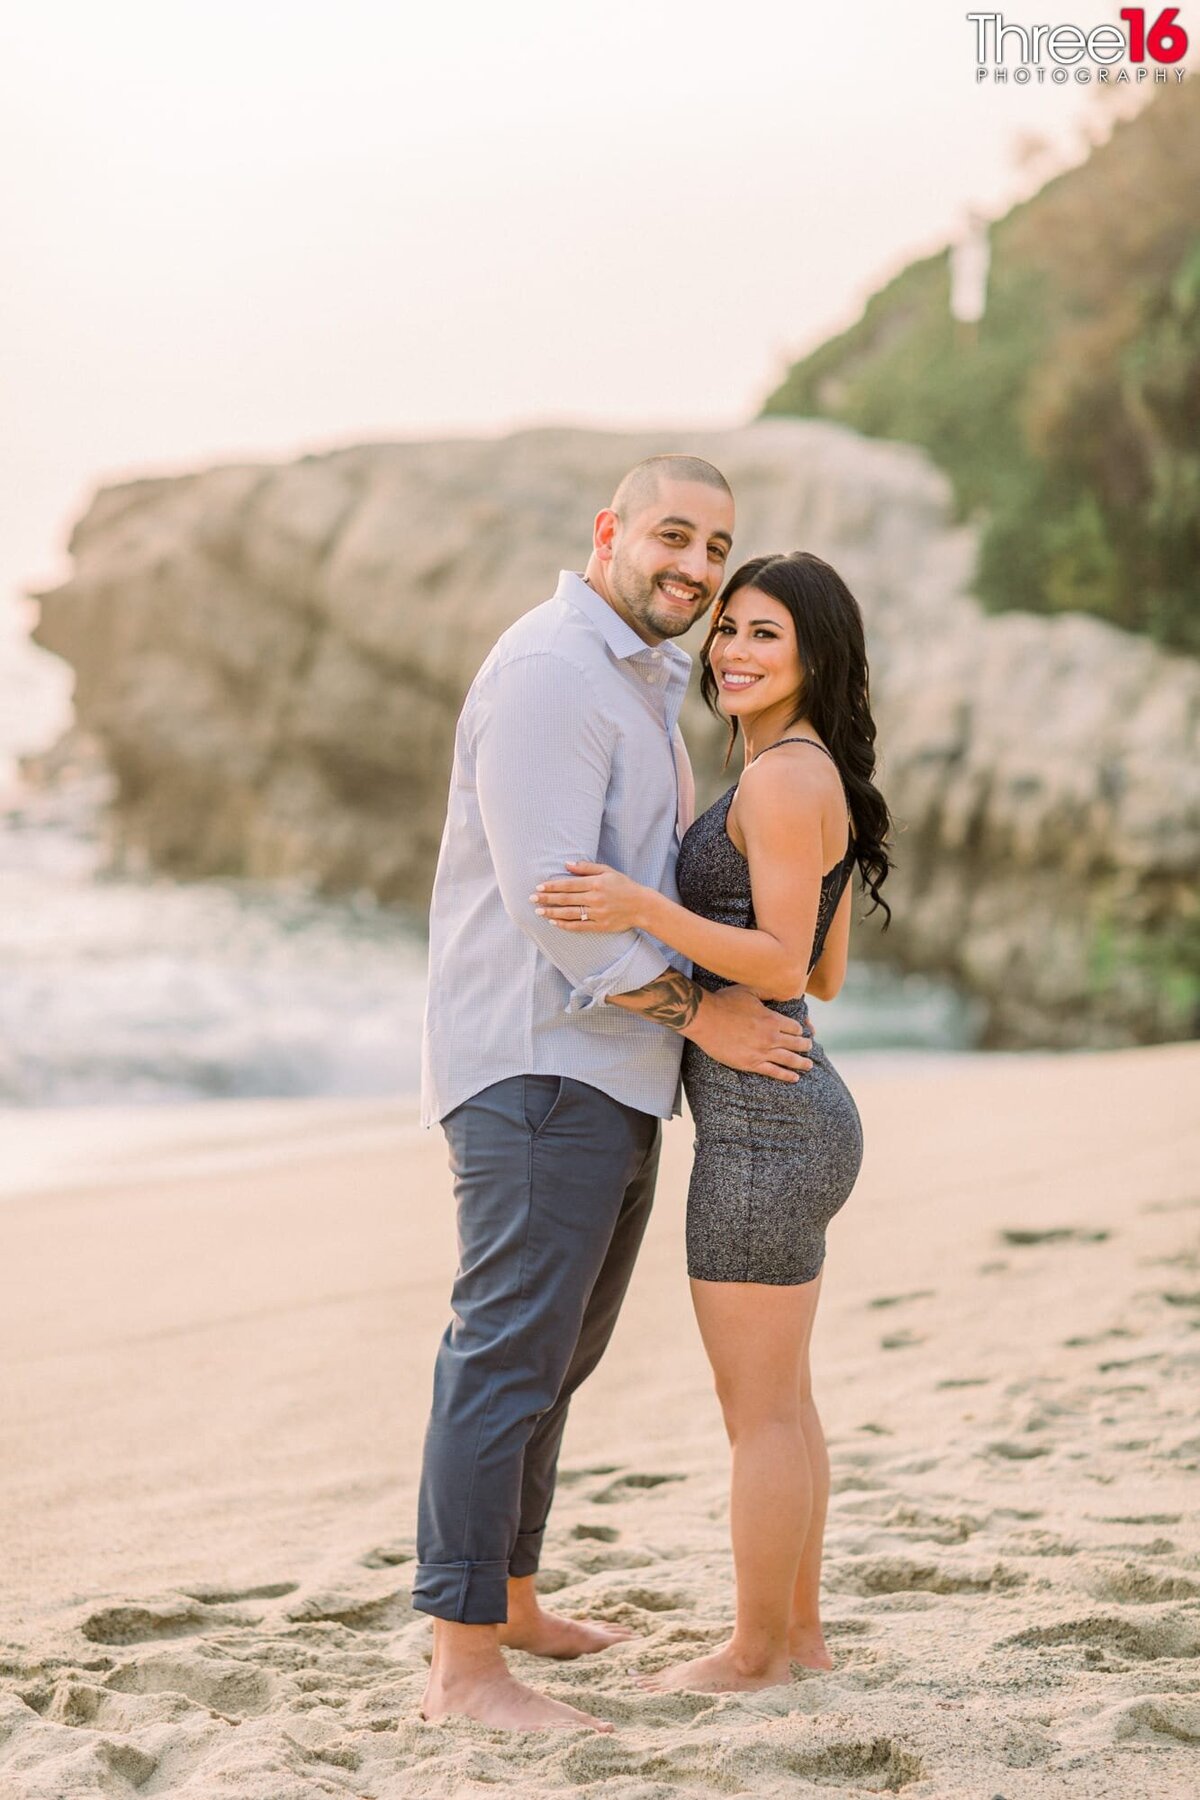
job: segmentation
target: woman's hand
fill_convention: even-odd
[[[539,916],[548,918],[562,929],[579,932],[613,933],[636,927],[641,923],[642,905],[649,890],[609,866],[585,861],[568,861],[565,865],[573,874],[542,883],[530,897]]]

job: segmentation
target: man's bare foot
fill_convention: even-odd
[[[604,1733],[612,1732],[613,1726],[566,1704],[552,1699],[516,1680],[505,1667],[493,1667],[448,1681],[435,1672],[431,1673],[422,1704],[420,1717],[430,1722],[449,1716],[465,1717],[494,1728],[524,1730],[585,1728]]]
[[[826,1644],[821,1626],[817,1624],[804,1626],[793,1625],[789,1634],[789,1652],[791,1660],[807,1668],[819,1670],[831,1670],[834,1666],[833,1659]]]
[[[639,1685],[648,1691],[663,1692],[677,1691],[706,1692],[751,1691],[786,1684],[791,1680],[787,1652],[768,1662],[749,1659],[734,1650],[732,1645],[726,1645],[715,1653],[676,1665],[655,1675],[640,1678]]]
[[[538,1608],[513,1616],[510,1610],[509,1622],[499,1628],[499,1642],[503,1646],[554,1659],[567,1660],[602,1651],[635,1635],[631,1630],[618,1625],[573,1619],[545,1612]]]

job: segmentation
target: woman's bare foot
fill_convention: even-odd
[[[794,1624],[789,1631],[789,1652],[791,1660],[807,1668],[819,1670],[832,1670],[834,1664],[819,1624],[802,1626]]]
[[[789,1658],[786,1651],[772,1660],[749,1659],[728,1644],[714,1653],[676,1665],[655,1675],[641,1677],[639,1683],[645,1690],[659,1692],[682,1691],[703,1692],[753,1691],[789,1683],[790,1678]]]
[[[567,1660],[602,1651],[635,1635],[630,1629],[612,1624],[573,1619],[545,1612],[539,1609],[510,1618],[499,1630],[499,1641],[503,1646],[554,1659]]]
[[[432,1672],[422,1701],[421,1716],[427,1722],[450,1716],[465,1717],[494,1728],[524,1730],[587,1728],[602,1733],[612,1732],[613,1726],[566,1704],[552,1699],[518,1681],[501,1664],[450,1681]]]

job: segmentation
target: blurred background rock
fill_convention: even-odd
[[[472,675],[498,633],[586,558],[589,519],[632,461],[666,447],[707,455],[728,474],[738,499],[737,558],[802,544],[845,574],[867,616],[883,787],[898,821],[891,930],[856,926],[852,981],[821,1035],[856,1046],[1009,1048],[1147,1043],[1195,1036],[1200,1015],[1200,623],[1200,102],[1188,84],[1159,94],[1088,157],[992,224],[980,268],[982,317],[952,316],[952,246],[908,266],[869,301],[860,321],[793,365],[753,423],[725,431],[534,429],[492,439],[382,443],[102,486],[73,530],[70,579],[42,592],[34,641],[74,669],[74,721],[54,749],[26,758],[7,814],[11,913],[0,1093],[18,1101],[216,1092],[373,1092],[411,1084],[420,1005],[421,925],[440,837],[455,717]],[[70,986],[77,998],[103,970],[83,1020],[63,1010],[61,953],[71,906],[64,881],[99,897]],[[692,694],[684,717],[705,803],[722,787],[723,731]]]

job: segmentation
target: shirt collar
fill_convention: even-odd
[[[578,573],[565,570],[561,572],[554,598],[566,601],[582,611],[599,630],[612,654],[619,660],[628,660],[640,654],[644,655],[656,649],[665,657],[690,669],[692,659],[679,646],[668,640],[655,647],[648,645],[602,596],[597,593]]]

